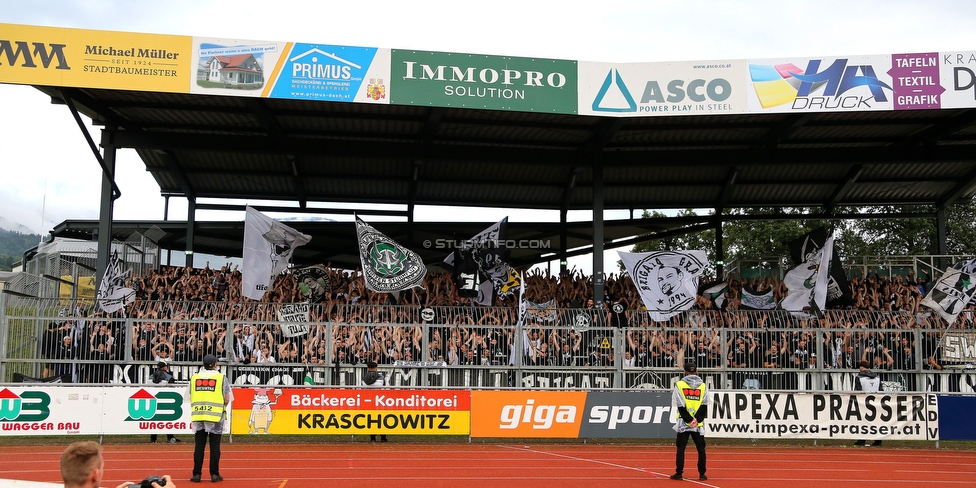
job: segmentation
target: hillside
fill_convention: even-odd
[[[0,229],[0,271],[10,271],[14,263],[20,261],[25,251],[36,246],[40,242],[41,236],[37,234],[25,234],[20,232],[3,229]]]

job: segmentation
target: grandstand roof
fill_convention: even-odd
[[[610,118],[562,114],[383,104],[325,103],[318,101],[98,89],[37,87],[57,100],[71,98],[83,113],[102,123],[119,127],[101,142],[136,150],[164,194],[198,198],[241,198],[296,202],[302,208],[313,202],[382,203],[546,209],[591,209],[593,204],[594,167],[602,168],[604,204],[607,209],[813,206],[832,212],[836,207],[905,204],[947,205],[976,195],[976,109],[958,109]]]
[[[81,88],[36,87],[59,102],[68,99],[79,111],[107,127],[101,143],[136,149],[164,195],[190,198],[271,200],[314,213],[317,201],[414,205],[469,206],[567,210],[591,209],[594,201],[594,168],[602,168],[605,209],[813,206],[831,214],[837,207],[909,204],[944,206],[976,195],[976,109],[961,109],[609,118],[575,115],[402,105],[349,103]],[[291,224],[314,237],[311,243],[295,260],[355,264],[354,225],[320,222]],[[434,253],[421,248],[424,239],[465,239],[486,227],[486,223],[379,223],[379,229],[414,249]],[[194,251],[233,256],[241,253],[243,222],[196,222]],[[525,249],[513,258],[516,264],[531,264],[560,246],[558,224],[514,224],[512,238],[552,239],[550,249]],[[605,242],[641,233],[675,232],[703,221],[676,220],[671,222],[607,222]],[[171,222],[114,222],[114,233],[122,238],[136,230],[155,226],[167,232],[159,244],[168,249],[186,248],[186,223]],[[593,244],[592,222],[568,224],[568,250]],[[98,222],[67,221],[55,229],[55,236],[90,238]],[[408,209],[379,212],[407,218]],[[220,209],[221,205],[198,204],[196,209]]]

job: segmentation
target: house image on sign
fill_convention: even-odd
[[[232,56],[210,56],[198,71],[198,84],[202,86],[210,86],[218,84],[225,88],[258,89],[264,86],[264,77],[262,68],[253,54],[244,54]]]

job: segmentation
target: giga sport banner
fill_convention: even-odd
[[[537,391],[472,391],[471,415],[473,419],[471,430],[471,437],[546,438],[665,438],[674,436],[670,399],[672,393],[644,391],[633,392]]]
[[[422,390],[283,388],[254,387],[234,389],[231,428],[232,434],[338,434],[345,435],[366,434],[467,435],[471,423],[470,392],[466,390]]]

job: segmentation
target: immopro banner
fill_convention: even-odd
[[[747,112],[745,85],[741,83],[746,77],[746,64],[743,60],[730,61],[647,63],[613,63],[579,62],[579,113],[585,115],[614,116],[654,116],[687,115],[738,114]]]
[[[391,103],[402,105],[416,105],[575,114],[577,109],[577,70],[576,61],[403,50],[393,49],[392,54],[391,79]]]
[[[447,435],[468,434],[470,429],[470,392],[454,390],[317,389],[255,387],[251,388],[235,388],[231,432],[235,434],[368,434]]]
[[[865,439],[918,440],[939,440],[939,416],[937,395],[931,394],[889,394],[885,393],[865,394],[815,394],[731,391],[716,391],[711,393],[712,400],[706,425],[710,436],[725,438]]]
[[[191,37],[176,36],[6,24],[0,24],[0,82],[39,85],[188,93],[191,59]]]

